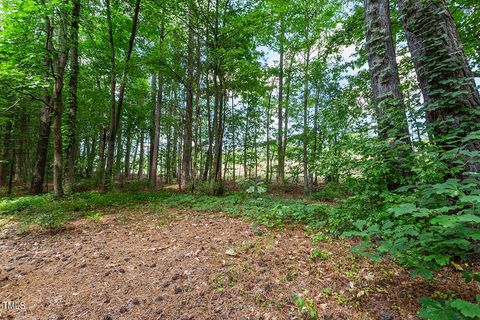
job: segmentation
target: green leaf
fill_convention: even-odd
[[[418,300],[422,306],[418,312],[418,316],[423,319],[432,320],[464,320],[464,318],[461,313],[460,313],[455,309],[441,301],[434,300],[429,298],[422,298]]]
[[[396,217],[404,215],[416,211],[417,208],[415,204],[411,203],[403,203],[395,207],[390,208],[389,211],[393,213]]]
[[[467,317],[472,318],[480,317],[480,305],[471,303],[467,301],[458,299],[455,299],[451,304],[451,306],[459,310],[463,315]]]
[[[464,196],[460,198],[460,202],[465,203],[480,203],[480,195],[467,195],[469,196]]]
[[[431,212],[432,211],[426,208],[417,208],[419,209],[415,212],[413,212],[412,216],[417,217],[426,217],[430,216]]]
[[[437,224],[441,225],[445,227],[451,227],[459,223],[471,222],[480,223],[480,217],[470,214],[464,214],[462,215],[441,215],[434,218],[430,220],[431,225],[432,224]]]
[[[364,220],[357,220],[354,224],[354,226],[356,226],[358,230],[362,231],[365,225],[366,225],[366,221]]]

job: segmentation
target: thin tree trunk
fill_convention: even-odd
[[[137,177],[139,180],[142,179],[143,175],[144,157],[144,147],[145,133],[142,127],[140,137],[140,143],[139,166],[138,170]]]
[[[247,150],[248,146],[247,143],[249,139],[248,140],[249,121],[249,117],[248,108],[249,110],[248,100],[246,106],[244,113],[245,113],[245,122],[243,138],[243,165],[244,177],[246,180],[247,176]]]
[[[152,142],[153,146],[152,151],[150,168],[151,172],[149,173],[152,188],[157,188],[158,166],[159,145],[160,139],[160,125],[161,111],[163,100],[163,75],[159,73],[156,78],[157,78],[157,85],[156,104],[154,116],[154,138]],[[161,37],[163,41],[163,31],[164,29],[162,25]]]
[[[50,137],[50,129],[52,116],[51,101],[51,92],[49,88],[45,88],[44,90],[42,99],[43,105],[40,111],[40,120],[38,133],[37,146],[31,188],[31,194],[41,194],[43,191],[47,159],[48,148]],[[48,82],[52,65],[51,53],[53,49],[52,45],[53,27],[52,28],[50,17],[45,17],[45,29],[46,33],[45,48],[45,55],[43,65],[45,71],[44,80]]]
[[[290,95],[291,89],[292,69],[294,60],[294,56],[293,53],[290,57],[290,59],[289,66],[287,72],[287,81],[286,90],[284,119],[283,146],[283,153],[285,156],[287,147],[288,141],[288,123],[289,117]]]
[[[271,182],[271,176],[269,175],[270,167],[270,144],[269,142],[270,138],[270,134],[271,112],[271,103],[272,99],[273,89],[275,82],[275,78],[273,78],[272,81],[272,87],[270,91],[269,96],[267,107],[266,128],[266,154],[267,160],[266,158],[267,163],[266,170],[266,182],[269,183]]]
[[[64,196],[63,181],[63,152],[62,129],[62,122],[63,106],[62,95],[64,83],[64,76],[68,55],[67,32],[66,14],[62,9],[60,12],[60,22],[58,36],[58,48],[53,58],[54,64],[53,112],[53,134],[54,156],[54,197],[58,198]]]
[[[171,184],[172,180],[172,163],[171,159],[172,151],[171,152],[172,146],[172,125],[173,117],[172,119],[173,109],[173,102],[170,101],[169,105],[168,114],[168,118],[169,120],[167,124],[168,127],[166,128],[167,132],[167,138],[166,136],[167,141],[166,150],[166,182],[167,184]],[[173,92],[173,87],[172,90]],[[172,95],[171,93],[170,96]]]
[[[206,96],[207,118],[208,141],[207,155],[206,153],[205,167],[203,174],[203,181],[208,179],[211,168],[213,148],[213,136],[211,118],[210,92],[209,82],[209,69],[207,63],[206,70],[206,75],[205,79],[206,85]]]
[[[8,195],[11,195],[12,193],[14,176],[15,174],[15,159],[16,157],[15,152],[15,148],[12,148],[12,153],[10,161],[10,170],[8,186],[8,192],[7,190]]]
[[[110,125],[109,130],[107,151],[106,164],[107,168],[103,169],[102,170],[104,174],[103,179],[103,187],[105,191],[111,188],[111,178],[113,167],[113,163],[115,139],[116,133],[115,124],[116,102],[116,72],[115,49],[115,45],[113,35],[113,27],[111,15],[110,0],[105,0],[106,4],[106,10],[108,30],[110,58]]]
[[[234,106],[234,94],[232,90],[231,103],[232,123],[232,144],[231,148],[232,156],[232,180],[235,184],[236,176],[236,172],[235,153],[236,149],[235,132],[236,128],[235,125]]]
[[[200,105],[200,101],[201,89],[200,85],[201,81],[202,66],[201,61],[201,43],[200,38],[201,37],[197,36],[196,57],[196,69],[195,90],[196,88],[195,97],[195,108],[196,106],[195,115],[195,142],[193,174],[193,179],[194,185],[198,176],[199,168],[198,159],[200,148],[199,146],[201,138],[200,136],[201,132],[200,127],[200,111],[201,113]]]
[[[279,74],[279,79],[278,102],[278,131],[277,142],[278,146],[277,151],[278,158],[277,175],[277,183],[283,185],[285,178],[285,156],[283,142],[283,96],[284,68],[284,38],[285,40],[283,25],[283,17],[280,24],[281,31],[280,44],[280,51]]]
[[[315,168],[316,166],[317,158],[318,154],[318,118],[320,94],[320,85],[318,85],[316,89],[315,99],[314,114],[314,126],[313,130],[314,138],[314,142],[312,152],[311,161],[312,167],[311,172],[315,171],[315,178],[313,182],[315,186],[316,185],[318,184],[318,179]]]
[[[188,27],[188,42],[187,65],[187,74],[186,97],[185,118],[183,140],[183,153],[182,166],[181,183],[180,185],[181,189],[185,189],[190,186],[191,181],[192,159],[192,132],[193,110],[193,92],[194,78],[193,74],[194,64],[194,33],[193,26],[192,9],[189,7],[188,18],[189,22]]]
[[[110,57],[112,66],[112,68],[111,102],[113,106],[111,114],[111,121],[109,139],[107,165],[105,172],[104,185],[103,187],[104,191],[110,190],[112,186],[112,179],[114,160],[114,155],[115,141],[120,124],[121,115],[129,68],[129,64],[132,52],[137,29],[138,19],[140,7],[140,0],[136,0],[135,5],[134,14],[132,20],[132,26],[125,59],[125,65],[120,82],[120,87],[118,95],[118,102],[115,109],[115,58],[113,34],[111,19],[109,0],[106,0],[107,4],[107,18],[109,26]]]
[[[124,164],[124,178],[128,180],[130,176],[130,167],[131,157],[132,137],[132,124],[128,122],[125,134],[127,136],[125,149]]]
[[[18,133],[16,135],[17,137],[15,147],[15,182],[23,184],[26,180],[26,154],[25,150],[27,145],[27,137],[29,125],[28,122],[28,116],[26,108],[22,105],[18,110],[17,121],[17,125],[16,125]]]
[[[71,56],[70,69],[68,110],[67,129],[67,140],[66,153],[67,159],[65,179],[67,190],[71,191],[74,183],[75,169],[75,152],[77,144],[77,134],[76,130],[77,112],[77,94],[79,70],[78,39],[79,33],[80,1],[81,0],[72,0],[73,5],[71,26],[70,45]]]
[[[303,111],[303,164],[304,192],[309,194],[310,190],[308,160],[308,109],[309,87],[309,77],[308,77],[310,57],[310,47],[308,47],[306,53],[304,73]]]
[[[12,121],[8,118],[5,125],[5,131],[3,139],[3,143],[1,155],[0,172],[0,186],[4,186],[8,183],[7,179],[7,175],[10,168],[11,162],[11,157],[10,155],[13,143],[12,142],[12,129],[13,125]]]
[[[92,138],[91,148],[89,153],[88,153],[87,157],[86,176],[88,178],[90,178],[92,174],[93,170],[94,163],[96,152],[97,141],[97,137],[95,134]]]

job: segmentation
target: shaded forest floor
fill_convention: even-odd
[[[76,206],[65,205],[61,211],[84,212],[75,219],[67,219],[59,226],[52,228],[33,226],[25,227],[25,219],[14,219],[6,211],[0,212],[0,301],[13,301],[26,304],[24,309],[10,310],[0,309],[0,319],[275,319],[309,319],[298,309],[299,298],[318,313],[318,319],[415,319],[418,308],[417,298],[425,296],[472,296],[475,288],[465,284],[460,273],[449,269],[444,270],[436,282],[410,278],[409,272],[388,261],[377,264],[367,259],[353,256],[350,248],[354,242],[308,231],[301,225],[287,225],[283,228],[267,228],[250,217],[236,217],[232,212],[246,208],[231,207],[229,213],[225,213],[220,205],[209,198],[205,198],[205,206],[193,207],[186,206],[181,197],[171,199],[163,195],[158,202],[140,202],[132,205],[100,207],[88,212],[75,200]],[[29,204],[15,204],[16,214],[27,216],[26,207],[31,206],[32,212],[41,205],[34,200]],[[0,210],[12,210],[12,206],[3,206]],[[132,197],[117,195],[115,199],[128,198]],[[217,209],[207,211],[205,207]]]

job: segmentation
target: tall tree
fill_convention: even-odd
[[[124,62],[124,67],[121,78],[117,104],[115,100],[116,93],[115,88],[116,86],[114,76],[115,78],[115,57],[113,33],[113,29],[111,20],[110,5],[110,0],[107,0],[107,19],[109,26],[109,37],[112,69],[111,92],[111,109],[110,130],[109,137],[107,163],[103,185],[103,190],[109,190],[112,186],[115,142],[120,124],[121,114],[127,82],[130,60],[136,35],[140,6],[140,0],[136,0],[133,15],[130,36]]]
[[[52,99],[53,109],[53,134],[54,156],[54,196],[58,198],[64,196],[63,181],[63,147],[62,126],[63,100],[62,93],[63,93],[65,69],[67,62],[69,50],[68,43],[68,28],[66,7],[67,5],[67,1],[62,1],[59,16],[57,43],[57,47],[54,51],[52,62],[53,66],[53,70],[54,82]]]
[[[405,149],[408,149],[410,139],[403,98],[400,88],[400,84],[394,44],[392,35],[390,17],[389,0],[364,0],[365,12],[366,48],[367,50],[373,96],[379,129],[379,136],[382,141],[388,141],[390,148],[403,149],[403,151],[397,152],[396,159],[391,159],[392,155],[385,155],[386,161],[393,161],[389,167],[395,170],[388,177],[388,183],[393,187],[398,187],[398,177],[404,176],[408,176],[408,169],[401,165],[402,157],[405,157]]]
[[[181,179],[180,188],[185,189],[190,185],[191,181],[192,159],[192,143],[193,121],[193,104],[194,70],[194,45],[193,15],[192,13],[193,9],[189,6],[188,13],[188,21],[187,66],[186,100],[185,109],[185,114],[183,138],[183,150]]]
[[[51,91],[49,87],[43,88],[42,105],[40,111],[36,155],[35,153],[35,164],[33,170],[33,174],[31,186],[31,193],[36,194],[40,194],[43,192],[43,188],[45,176],[45,171],[47,163],[47,155],[50,136],[51,116]],[[50,77],[50,71],[52,67],[52,58],[51,58],[53,49],[52,44],[53,29],[50,16],[47,15],[44,17],[45,21],[45,47],[44,45],[43,78],[44,82],[48,84]]]
[[[278,148],[277,149],[278,160],[277,173],[277,183],[284,184],[285,174],[285,150],[283,144],[283,94],[284,72],[284,64],[285,38],[284,21],[282,16],[280,23],[280,41],[279,45],[280,47],[279,52],[280,56],[279,61],[279,73],[278,96],[278,111],[277,115],[278,119],[277,144]]]
[[[75,155],[77,144],[77,136],[76,127],[78,103],[77,92],[78,88],[79,66],[79,55],[78,50],[79,42],[78,38],[79,34],[80,0],[72,0],[73,7],[72,12],[70,38],[70,68],[69,91],[68,109],[67,130],[67,139],[66,153],[67,159],[65,180],[67,188],[71,190],[74,181],[75,171]]]
[[[480,143],[478,139],[468,136],[479,130],[480,118],[478,114],[480,107],[480,95],[475,85],[472,72],[466,59],[461,41],[453,19],[444,1],[424,0],[415,1],[411,0],[399,0],[398,4],[406,34],[409,50],[413,60],[417,76],[426,105],[427,121],[435,140],[446,152],[464,146],[470,152],[480,151]],[[463,169],[468,172],[480,173],[480,163],[476,157],[469,157]],[[450,159],[448,164],[453,165],[455,159]]]

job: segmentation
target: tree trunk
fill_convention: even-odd
[[[52,111],[51,106],[51,92],[49,88],[45,88],[44,90],[42,99],[43,105],[40,111],[40,120],[38,132],[37,146],[31,188],[31,194],[41,194],[43,191],[47,159],[48,148],[50,137],[51,115]],[[45,21],[46,40],[45,43],[45,55],[43,65],[45,71],[44,78],[45,82],[48,82],[52,65],[51,55],[52,51],[52,41],[53,29],[51,23],[50,17],[46,16]]]
[[[137,179],[141,180],[143,176],[144,157],[144,147],[145,133],[142,127],[140,135],[140,143],[139,166],[137,175]]]
[[[400,89],[400,85],[394,45],[392,37],[390,18],[389,0],[365,0],[365,18],[366,40],[366,47],[368,55],[368,62],[371,75],[371,81],[373,92],[374,101],[378,115],[380,139],[385,141],[391,139],[398,141],[409,142],[409,134],[403,98]]]
[[[107,19],[109,27],[110,56],[111,64],[111,78],[111,119],[108,149],[107,167],[106,167],[103,187],[104,191],[110,190],[112,186],[115,141],[120,124],[121,115],[129,68],[129,64],[136,34],[140,7],[140,0],[136,0],[130,36],[127,50],[125,58],[125,65],[120,82],[120,87],[118,95],[118,102],[115,107],[115,84],[115,55],[113,33],[110,9],[110,0],[106,0],[107,6]]]
[[[420,0],[422,1],[399,0],[398,3],[409,48],[426,105],[427,119],[427,125],[433,134],[435,142],[446,151],[461,147],[473,152],[480,150],[480,141],[476,139],[464,139],[471,134],[478,131],[480,120],[478,113],[480,106],[480,95],[475,86],[472,72],[466,59],[461,41],[453,19],[444,1]],[[468,157],[463,171],[480,173],[480,162],[474,157]],[[457,159],[450,159],[446,162],[453,167]]]
[[[157,76],[157,85],[158,85],[156,97],[156,104],[154,118],[154,138],[152,142],[153,146],[152,151],[150,168],[151,172],[149,173],[152,188],[157,188],[157,181],[158,171],[157,173],[158,165],[159,146],[160,138],[160,126],[161,110],[163,102],[163,75],[159,73]],[[162,25],[161,36],[163,42],[164,31],[164,27]]]
[[[243,168],[244,178],[246,179],[248,175],[247,172],[248,167],[247,166],[247,155],[248,143],[247,145],[249,138],[248,139],[249,121],[249,115],[248,111],[249,107],[249,103],[247,99],[247,103],[244,111],[245,117],[245,121],[243,139]]]
[[[267,162],[266,167],[266,183],[270,183],[271,181],[271,176],[269,175],[270,169],[270,144],[269,142],[270,138],[270,134],[271,112],[271,104],[273,92],[273,88],[275,84],[275,78],[273,78],[272,81],[272,87],[270,91],[269,96],[267,107],[266,126],[266,159]]]
[[[97,139],[97,135],[94,135],[92,138],[91,148],[90,151],[87,156],[87,160],[86,171],[85,173],[87,178],[90,178],[92,175],[95,157],[96,153]]]
[[[128,180],[130,176],[130,166],[131,158],[132,138],[132,125],[130,122],[127,126],[125,134],[127,135],[125,151],[124,162],[124,178]]]
[[[27,152],[26,154],[27,141],[27,137],[29,125],[29,119],[26,108],[23,104],[18,110],[17,121],[17,131],[18,131],[16,135],[17,137],[15,145],[15,182],[23,184],[27,179],[26,160]]]
[[[310,54],[310,47],[307,48],[305,61],[304,74],[303,110],[303,167],[304,189],[305,194],[310,192],[309,172],[308,159],[308,109],[309,87],[309,78],[308,74],[309,70]]]
[[[206,84],[206,99],[207,115],[208,145],[205,163],[205,166],[203,174],[203,180],[207,180],[209,173],[211,169],[212,158],[213,148],[213,136],[211,118],[210,92],[209,82],[209,69],[207,63],[205,80]]]
[[[80,0],[72,0],[73,4],[70,41],[71,58],[70,67],[69,92],[69,98],[68,102],[69,106],[67,124],[67,140],[66,153],[67,159],[65,180],[67,189],[71,191],[74,182],[75,170],[75,151],[77,144],[77,134],[76,130],[77,112],[77,93],[79,70],[78,40],[79,32]]]
[[[10,155],[12,147],[12,129],[13,125],[11,119],[7,119],[5,126],[5,131],[3,139],[3,143],[1,155],[0,172],[0,186],[4,186],[8,184],[8,180],[7,176],[10,168],[11,157]]]
[[[199,175],[199,160],[200,146],[201,136],[200,138],[201,130],[201,124],[200,120],[201,112],[200,106],[201,88],[201,75],[202,71],[201,54],[201,43],[200,36],[197,36],[196,55],[196,65],[195,88],[195,124],[195,148],[194,164],[193,168],[194,176],[193,175],[194,184]]]
[[[192,132],[193,110],[193,91],[194,79],[193,75],[194,63],[194,35],[192,14],[192,10],[190,7],[188,14],[188,42],[187,65],[186,103],[183,142],[183,155],[182,164],[181,183],[180,185],[181,189],[185,189],[190,186],[191,181],[192,159]]]
[[[167,135],[166,139],[167,139],[165,162],[166,160],[166,182],[167,184],[171,184],[172,180],[172,160],[171,162],[172,154],[172,127],[173,117],[172,119],[173,113],[173,103],[171,100],[168,105],[168,117],[169,121],[166,123],[167,127],[166,129],[167,131]],[[172,87],[172,91],[174,90]]]
[[[314,115],[313,119],[314,123],[313,133],[314,137],[311,160],[311,172],[315,172],[315,177],[313,182],[315,186],[318,184],[318,179],[315,168],[316,166],[318,154],[318,115],[319,111],[320,95],[320,85],[317,85],[315,97]]]
[[[379,138],[383,141],[388,142],[388,150],[384,153],[384,158],[389,168],[386,179],[389,189],[396,189],[402,182],[400,178],[404,179],[410,175],[410,168],[404,163],[410,146],[410,139],[405,107],[400,88],[400,84],[394,44],[391,30],[389,0],[365,0],[365,15],[366,47],[370,72],[374,103],[378,121],[379,131]]]
[[[57,49],[53,59],[54,65],[54,76],[53,101],[53,134],[54,156],[54,197],[58,198],[64,196],[63,183],[63,152],[62,129],[62,124],[63,104],[62,95],[64,83],[64,77],[65,69],[68,57],[67,31],[66,14],[62,9],[60,12],[60,22],[58,36],[58,49]]]
[[[284,39],[285,39],[283,27],[283,17],[280,24],[281,31],[280,44],[279,73],[279,78],[278,101],[278,131],[277,142],[278,146],[277,151],[278,158],[277,177],[277,183],[283,185],[285,178],[285,156],[283,144],[283,96],[284,68]]]

